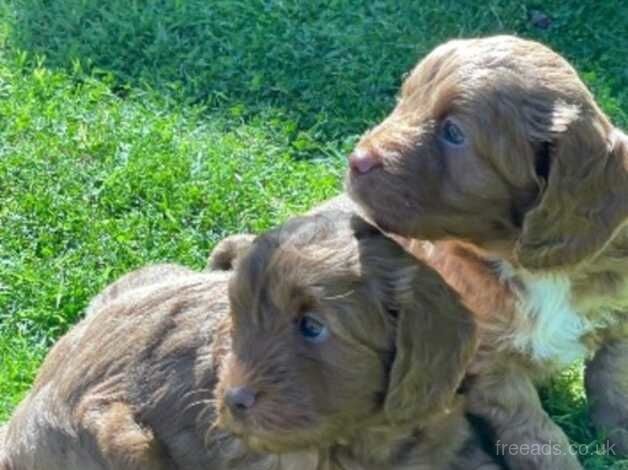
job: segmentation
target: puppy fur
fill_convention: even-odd
[[[435,267],[460,294],[479,320],[484,320],[481,351],[473,365],[471,400],[475,411],[491,423],[504,443],[567,442],[559,429],[551,425],[539,409],[532,417],[519,404],[539,401],[530,383],[583,358],[587,361],[586,386],[593,422],[611,438],[615,451],[628,454],[628,235],[625,224],[628,213],[628,139],[601,111],[573,68],[559,55],[539,43],[507,36],[453,41],[441,45],[420,62],[404,81],[396,108],[384,121],[364,135],[351,158],[357,161],[347,178],[348,193],[381,228],[406,238],[415,254]],[[576,468],[577,462],[522,461],[513,457],[512,468]]]
[[[237,266],[233,275],[230,271],[198,273],[176,265],[151,266],[127,275],[104,290],[89,306],[86,318],[57,343],[46,358],[32,390],[0,433],[0,470],[142,470],[253,469],[258,470],[499,469],[478,446],[463,413],[463,398],[456,393],[476,346],[476,329],[472,317],[438,275],[364,221],[349,214],[335,212],[297,219],[257,239],[247,251],[243,239],[229,240],[217,248],[218,266]],[[244,414],[227,405],[229,390],[243,385],[255,391],[255,404]],[[304,317],[315,316],[327,331],[324,341],[308,341],[302,331]]]

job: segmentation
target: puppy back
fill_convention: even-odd
[[[218,333],[220,324],[228,317],[228,304],[226,292],[228,277],[222,273],[194,273],[186,270],[175,276],[161,276],[157,270],[150,271],[140,270],[121,279],[115,290],[107,290],[87,317],[57,342],[45,360],[32,390],[15,412],[10,422],[11,447],[6,447],[7,427],[0,428],[0,470],[13,470],[8,462],[17,465],[32,460],[51,459],[48,469],[66,468],[70,457],[50,451],[60,445],[78,451],[87,469],[92,461],[83,450],[96,448],[95,440],[98,429],[93,427],[111,404],[124,403],[132,409],[139,425],[153,428],[163,404],[169,405],[167,420],[161,424],[173,435],[177,435],[178,417],[186,403],[181,397],[197,385],[194,381],[198,369],[210,384],[213,379],[211,344]],[[203,355],[207,360],[199,364],[193,359]],[[189,400],[199,398],[189,392]],[[150,423],[148,417],[157,418]]]

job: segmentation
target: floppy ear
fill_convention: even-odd
[[[450,289],[435,271],[418,263],[413,267],[405,269],[396,283],[393,294],[397,318],[395,346],[395,355],[390,373],[389,383],[384,405],[385,412],[389,420],[394,423],[412,421],[417,422],[434,413],[442,412],[450,406],[476,348],[476,327],[470,312],[461,304],[456,293]]]
[[[229,271],[234,269],[238,263],[248,251],[255,239],[255,235],[245,234],[237,234],[228,237],[218,243],[209,256],[208,262],[206,270],[211,271]]]
[[[522,266],[531,269],[547,269],[573,265],[590,258],[602,251],[628,216],[628,156],[626,138],[621,132],[614,130],[599,110],[589,108],[586,114],[579,114],[578,109],[559,102],[550,112],[550,128],[547,133],[548,151],[548,161],[540,164],[549,171],[545,188],[538,205],[527,213],[524,219],[521,235],[514,253]]]

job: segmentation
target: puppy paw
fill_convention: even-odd
[[[587,364],[585,375],[585,386],[589,403],[589,411],[592,421],[599,433],[606,437],[608,442],[608,454],[628,457],[628,340],[620,340],[605,345],[597,353],[593,360]]]

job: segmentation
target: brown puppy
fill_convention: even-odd
[[[0,444],[1,470],[148,470],[249,469],[332,470],[497,468],[470,439],[470,432],[456,392],[476,345],[474,321],[439,276],[358,217],[336,212],[294,220],[256,240],[231,277],[229,273],[196,273],[175,265],[154,266],[131,273],[109,287],[91,303],[88,316],[53,347],[30,394],[17,409]],[[247,250],[242,238],[228,240],[211,256],[217,266],[227,269],[234,264],[232,254]]]
[[[540,376],[587,358],[586,384],[594,424],[611,436],[615,451],[628,452],[628,231],[624,228],[628,213],[628,138],[610,123],[572,67],[563,58],[541,44],[512,37],[502,36],[480,39],[451,41],[437,48],[419,63],[404,82],[398,104],[388,118],[364,135],[350,159],[351,170],[347,182],[348,191],[374,221],[387,231],[416,240],[412,249],[435,266],[487,325],[510,325],[507,335],[494,335],[483,343],[490,352],[476,362],[475,410],[491,422],[506,443],[565,440],[552,432],[550,424],[521,412],[520,404],[538,401],[528,377]],[[495,374],[495,359],[503,371]],[[547,468],[568,468],[550,463]],[[419,239],[440,241],[431,245]]]

